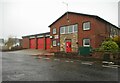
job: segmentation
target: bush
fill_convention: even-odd
[[[109,51],[118,51],[119,47],[116,42],[112,41],[104,41],[101,46],[100,49],[100,50]]]

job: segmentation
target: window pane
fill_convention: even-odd
[[[77,25],[78,24],[74,25],[74,32],[77,32],[78,30],[78,26]]]
[[[56,40],[53,40],[53,46],[56,46]]]
[[[56,28],[53,29],[53,34],[56,34]]]
[[[83,42],[83,46],[90,46],[90,39],[84,39]]]
[[[61,27],[60,30],[60,34],[64,34],[65,30],[64,32],[64,27]]]
[[[73,25],[69,26],[69,33],[72,33],[73,31]]]
[[[83,30],[89,30],[90,28],[90,22],[87,22],[83,23]]]
[[[69,33],[68,32],[68,26],[66,26],[65,29],[65,34]]]

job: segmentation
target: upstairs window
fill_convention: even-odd
[[[67,25],[65,28],[65,33],[68,34],[68,31],[69,27]]]
[[[88,47],[90,46],[90,39],[83,39],[83,46]]]
[[[78,32],[78,25],[76,23],[75,25],[65,26],[60,28],[60,34],[68,34]]]
[[[84,22],[83,25],[83,30],[90,30],[90,22]]]
[[[53,34],[56,34],[56,28],[53,28]]]
[[[78,27],[76,23],[74,26],[74,32],[78,32]]]
[[[65,34],[65,27],[61,27],[60,30],[60,34]]]
[[[73,25],[72,25],[70,26],[69,27],[69,33],[73,33]]]

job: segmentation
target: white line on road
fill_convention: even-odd
[[[43,57],[38,57],[40,59]]]
[[[81,64],[89,65],[93,65],[92,64],[91,62],[81,62]]]
[[[69,61],[65,60],[67,61],[64,62],[71,62]]]
[[[43,59],[47,59],[47,60],[51,58],[45,58]]]
[[[56,61],[60,61],[60,59],[53,59]]]
[[[118,66],[110,66],[102,65],[102,67],[113,68],[118,68]]]

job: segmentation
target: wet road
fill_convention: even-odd
[[[2,56],[2,80],[5,81],[117,81],[118,79],[118,69],[116,68],[104,68],[99,66],[89,65],[81,64],[81,62],[80,61],[76,61],[72,60],[73,61],[63,59],[59,60],[61,59],[50,58],[52,59],[41,57],[38,59],[34,56],[24,55],[20,54],[8,53],[3,53]]]

